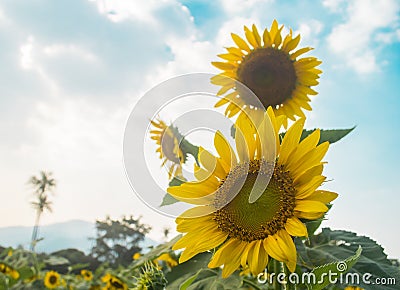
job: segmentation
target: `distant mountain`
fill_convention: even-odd
[[[39,237],[43,237],[44,239],[38,243],[36,248],[37,252],[44,252],[49,253],[60,250],[70,248],[74,248],[82,251],[88,253],[93,245],[93,241],[89,240],[90,237],[96,237],[95,224],[90,222],[79,220],[74,220],[66,222],[51,224],[52,225],[41,226],[39,230]],[[0,246],[7,247],[16,247],[21,245],[27,250],[29,247],[32,231],[32,227],[19,226],[9,227],[0,228]],[[144,251],[150,246],[156,246],[158,243],[148,237],[140,244]]]

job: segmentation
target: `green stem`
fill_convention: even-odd
[[[244,278],[243,281],[243,283],[248,285],[252,287],[257,290],[261,290],[263,288],[261,288],[253,282]]]

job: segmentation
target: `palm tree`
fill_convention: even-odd
[[[32,234],[30,250],[33,251],[35,250],[35,246],[38,239],[39,224],[40,218],[42,214],[45,210],[52,211],[51,204],[52,204],[48,199],[48,192],[52,192],[56,186],[56,182],[54,178],[52,178],[52,173],[50,172],[41,171],[39,177],[33,176],[29,179],[29,183],[35,188],[34,195],[36,196],[37,200],[31,203],[36,211],[36,218],[35,223]]]

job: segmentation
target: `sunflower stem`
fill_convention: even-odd
[[[244,277],[243,282],[244,284],[248,284],[247,285],[252,287],[257,290],[261,290],[263,288],[261,288],[253,282],[245,278]]]

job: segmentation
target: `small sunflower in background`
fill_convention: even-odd
[[[16,280],[20,277],[20,276],[19,272],[10,266],[6,264],[2,263],[0,263],[0,272],[11,277]]]
[[[115,276],[108,273],[106,275],[101,278],[102,282],[106,283],[106,286],[102,288],[105,290],[120,290],[120,289],[124,290],[128,290],[128,286],[122,280]]]
[[[155,140],[158,146],[159,146],[156,151],[160,154],[160,159],[163,160],[162,166],[167,164],[169,168],[168,174],[170,179],[175,176],[182,176],[182,165],[186,160],[186,154],[182,150],[180,146],[182,139],[177,129],[172,126],[167,126],[165,122],[159,119],[157,120],[152,120],[151,123],[153,127],[150,132],[151,136],[151,139]]]
[[[173,259],[169,253],[165,253],[161,255],[155,260],[159,265],[160,263],[158,262],[164,262],[168,265],[167,266],[171,268],[177,266],[178,264],[178,263],[174,258]]]
[[[48,271],[50,272],[47,272],[44,278],[44,284],[46,288],[50,289],[54,289],[61,285],[61,280],[60,276],[57,272],[53,271]]]
[[[136,252],[132,257],[133,260],[138,260],[141,256],[142,255],[138,252]]]
[[[202,148],[199,153],[200,168],[195,169],[196,182],[185,182],[179,186],[170,186],[167,191],[176,199],[197,205],[182,214],[176,220],[178,231],[185,234],[172,248],[173,250],[184,249],[178,262],[184,262],[202,252],[218,248],[208,266],[212,268],[223,266],[222,276],[227,277],[240,267],[244,269],[249,268],[252,274],[256,275],[264,270],[270,257],[285,263],[291,272],[295,271],[297,259],[296,249],[292,237],[307,237],[307,230],[303,220],[314,220],[323,216],[328,210],[327,205],[337,197],[336,193],[317,189],[327,179],[322,174],[324,162],[321,161],[328,149],[330,143],[326,142],[318,145],[321,131],[317,130],[301,141],[300,140],[305,120],[302,118],[296,121],[287,131],[281,143],[278,136],[284,117],[276,117],[270,106],[257,128],[244,119],[236,122],[237,129],[235,139],[237,155],[225,138],[218,131],[215,136],[214,143],[218,158]],[[254,202],[250,203],[249,200],[257,178],[272,174],[268,185]],[[276,160],[275,164],[267,164],[271,159]],[[276,144],[276,150],[270,148]]]
[[[323,72],[316,67],[322,62],[314,57],[298,58],[303,54],[313,49],[309,47],[296,49],[300,39],[300,35],[293,37],[292,29],[286,36],[282,36],[283,25],[279,27],[278,22],[274,20],[270,29],[266,29],[260,34],[254,24],[250,30],[246,25],[244,29],[246,40],[236,34],[232,33],[232,38],[237,46],[227,48],[227,53],[217,55],[225,61],[211,63],[224,72],[212,78],[211,82],[222,87],[219,91],[218,95],[224,95],[224,98],[217,102],[215,106],[218,107],[228,103],[225,113],[228,117],[232,117],[244,109],[247,113],[258,115],[260,119],[265,109],[271,106],[277,116],[286,116],[282,123],[286,129],[288,119],[295,121],[297,117],[305,117],[303,110],[312,110],[309,96],[318,94],[310,87],[318,85],[319,75]],[[264,107],[260,109],[260,104],[241,92],[240,86],[234,85],[237,80],[250,89],[258,98]]]
[[[93,278],[93,273],[91,271],[87,270],[81,270],[81,275],[85,281],[91,281]]]

